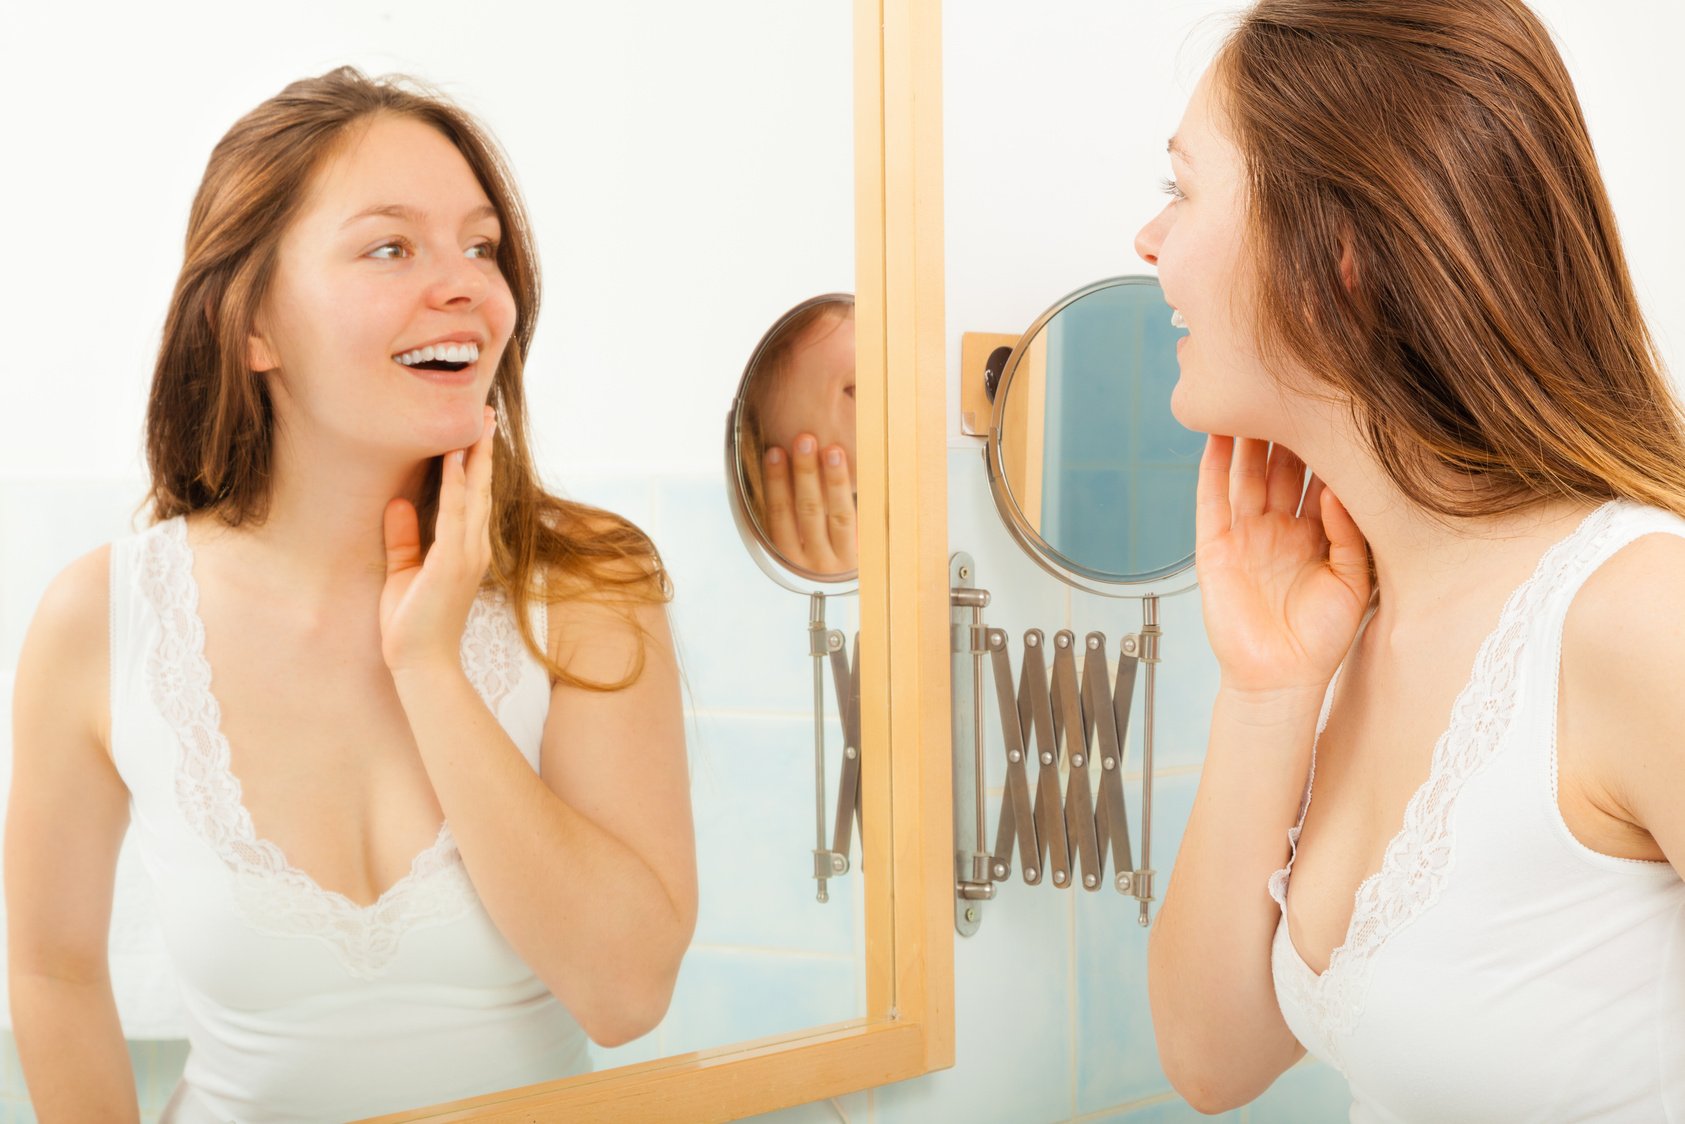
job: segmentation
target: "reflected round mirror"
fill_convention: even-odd
[[[1205,435],[1182,427],[1171,414],[1170,397],[1178,377],[1177,343],[1186,331],[1171,324],[1173,312],[1154,277],[1134,276],[1105,279],[1068,295],[1043,314],[1021,338],[1008,360],[995,394],[986,455],[994,501],[1009,529],[1037,562],[1070,585],[1110,596],[1160,595],[1192,588],[1196,484]]]
[[[849,293],[829,293],[803,301],[777,319],[751,353],[726,422],[726,466],[732,510],[743,540],[761,568],[778,583],[797,592],[850,593],[857,578],[854,297]]]

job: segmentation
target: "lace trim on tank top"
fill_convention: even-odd
[[[1390,937],[1407,926],[1438,900],[1452,866],[1454,838],[1450,821],[1459,791],[1495,755],[1515,714],[1521,654],[1539,603],[1620,530],[1613,500],[1587,515],[1576,529],[1545,552],[1532,575],[1507,599],[1497,624],[1479,648],[1470,677],[1453,704],[1449,725],[1434,746],[1428,777],[1407,802],[1402,827],[1386,847],[1380,869],[1359,884],[1345,940],[1331,953],[1326,970],[1319,976],[1301,958],[1286,934],[1289,971],[1276,973],[1276,984],[1287,1000],[1324,1032],[1332,1065],[1341,1068],[1340,1047],[1361,1019],[1375,955]],[[1286,894],[1297,843],[1312,795],[1308,784],[1297,825],[1289,830],[1290,854],[1287,866],[1271,875],[1267,888],[1284,912],[1280,924],[1286,926]],[[1315,751],[1313,742],[1311,777],[1314,784]]]
[[[410,871],[365,907],[321,886],[307,873],[291,864],[276,843],[258,837],[243,802],[240,780],[232,773],[229,743],[221,730],[220,707],[211,690],[211,669],[204,654],[205,636],[184,519],[176,517],[140,538],[138,585],[160,623],[155,648],[147,655],[146,674],[153,702],[181,742],[174,782],[177,800],[187,822],[232,871],[234,896],[247,923],[270,935],[316,937],[330,944],[349,973],[363,979],[377,976],[395,957],[402,937],[413,928],[455,920],[477,899],[447,821],[442,823],[433,843],[413,858]],[[493,712],[520,681],[522,647],[502,590],[482,590],[471,607],[461,646],[463,668],[478,694]]]

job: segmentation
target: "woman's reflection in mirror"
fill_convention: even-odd
[[[743,460],[750,501],[774,547],[788,563],[819,575],[846,574],[857,568],[856,492],[855,325],[853,301],[840,299],[814,304],[792,315],[761,354],[745,392]]]
[[[165,1121],[347,1119],[566,1076],[589,1068],[586,1038],[613,1045],[645,1033],[664,1015],[697,912],[694,849],[676,662],[665,613],[671,590],[654,544],[626,519],[545,493],[530,454],[522,371],[538,310],[539,275],[523,207],[496,143],[460,109],[404,80],[370,80],[348,67],[293,84],[237,122],[214,150],[191,210],[183,265],[169,306],[146,419],[152,526],[73,562],[43,596],[17,667],[14,776],[5,847],[12,1015],[29,1090],[42,1119],[134,1119],[137,1095],[108,977],[106,942],[118,848],[131,821],[183,989],[192,1042],[184,1076]]]

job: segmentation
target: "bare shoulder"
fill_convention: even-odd
[[[1586,668],[1599,676],[1675,682],[1685,659],[1685,536],[1662,532],[1643,535],[1620,549],[1589,576],[1570,605],[1564,625],[1564,656],[1571,650],[1585,657]]]
[[[1559,757],[1566,771],[1577,755],[1589,791],[1611,816],[1647,834],[1677,867],[1685,868],[1685,745],[1677,733],[1685,727],[1685,693],[1679,689],[1679,675],[1685,667],[1685,538],[1668,532],[1644,535],[1620,549],[1589,576],[1569,607],[1562,636],[1562,706],[1576,711],[1570,744],[1559,743]]]
[[[106,544],[72,561],[49,583],[36,608],[18,660],[16,688],[18,722],[28,722],[38,713],[86,721],[104,745],[109,720],[108,709],[111,546]]]

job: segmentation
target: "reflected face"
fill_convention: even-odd
[[[1156,266],[1166,301],[1181,313],[1189,334],[1177,343],[1180,375],[1170,401],[1175,420],[1191,430],[1267,438],[1279,431],[1282,400],[1276,380],[1263,369],[1251,340],[1252,303],[1241,287],[1247,272],[1241,244],[1247,216],[1243,155],[1223,131],[1220,110],[1213,98],[1213,71],[1209,68],[1199,81],[1179,125],[1169,155],[1174,177],[1171,202],[1136,235],[1135,248],[1144,261]]]
[[[761,407],[761,430],[766,444],[789,451],[800,433],[815,436],[820,450],[839,444],[846,453],[851,482],[855,480],[856,446],[855,375],[855,319],[851,311],[825,314],[809,325],[791,343],[780,369],[769,372],[774,381]]]
[[[251,366],[267,375],[280,419],[289,431],[328,437],[417,460],[469,444],[479,436],[492,380],[515,323],[515,301],[494,257],[501,232],[495,209],[459,150],[438,130],[413,118],[380,115],[352,131],[314,175],[307,201],[281,239],[277,268],[249,347]]]

